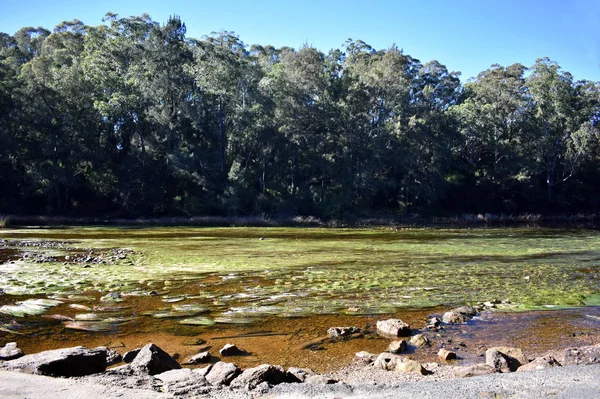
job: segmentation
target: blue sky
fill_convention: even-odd
[[[424,62],[435,59],[447,66],[449,70],[461,71],[463,81],[496,63],[504,66],[519,62],[530,67],[538,57],[548,56],[574,75],[576,79],[600,80],[600,0],[507,0],[499,1],[477,0],[431,1],[426,2],[381,0],[359,1],[355,0],[301,1],[292,2],[263,0],[188,1],[116,0],[90,2],[83,0],[29,0],[25,2],[13,0],[0,0],[0,31],[12,34],[22,26],[41,26],[51,29],[60,22],[77,18],[89,25],[99,25],[105,12],[112,11],[122,16],[139,15],[146,12],[156,21],[165,22],[171,14],[178,14],[186,24],[189,37],[200,37],[213,31],[227,30],[235,31],[246,44],[299,47],[306,43],[325,51],[341,47],[347,38],[361,39],[377,49],[386,48],[394,43],[406,53]]]

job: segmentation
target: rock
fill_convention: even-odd
[[[124,299],[122,299],[122,295],[119,293],[113,292],[111,292],[105,295],[100,298],[100,301],[105,302],[120,302]]]
[[[317,374],[309,377],[304,381],[306,384],[315,385],[325,385],[334,384],[338,382],[337,380],[321,375]]]
[[[232,363],[228,363],[219,361],[212,367],[205,377],[210,384],[214,386],[229,385],[233,379],[239,375],[242,371],[236,365]]]
[[[107,365],[107,352],[102,349],[87,349],[81,346],[76,347],[56,350],[45,351],[36,354],[26,355],[14,360],[7,361],[3,364],[3,368],[7,370],[20,371],[33,374],[39,374],[57,377],[67,377],[82,376],[104,372]]]
[[[248,352],[242,349],[240,349],[235,345],[231,344],[227,344],[218,352],[223,356],[245,356],[249,354]]]
[[[521,363],[515,359],[507,355],[495,348],[489,348],[485,354],[486,364],[490,366],[503,373],[516,371],[521,365]]]
[[[430,341],[428,337],[422,334],[418,334],[410,338],[409,343],[414,346],[421,347],[426,346],[430,346]]]
[[[319,375],[311,369],[305,368],[290,367],[286,372],[301,382],[305,382],[309,377],[317,375]]]
[[[6,360],[4,361],[13,360],[19,358],[23,356],[24,356],[24,352],[19,348],[18,347],[16,342],[10,342],[0,349],[0,360]]]
[[[525,356],[520,348],[508,347],[494,347],[490,349],[494,349],[497,350],[507,356],[516,360],[522,365],[529,363],[529,361]]]
[[[392,341],[388,346],[386,350],[386,352],[392,353],[394,354],[398,354],[406,352],[407,348],[408,348],[407,341],[403,340],[398,340],[396,341]]]
[[[210,353],[205,351],[197,354],[193,356],[189,359],[188,363],[193,364],[209,363],[211,359],[211,357]]]
[[[170,383],[175,382],[179,382],[192,379],[197,379],[201,377],[196,374],[195,375],[191,369],[184,368],[179,369],[175,369],[171,370],[158,374],[154,375],[154,377],[164,382],[168,382]]]
[[[561,363],[564,366],[572,365],[589,364],[596,364],[600,363],[600,344],[596,344],[596,345],[580,347],[578,348],[569,348],[564,351]]]
[[[432,317],[428,322],[426,326],[426,328],[431,330],[436,331],[443,328],[442,325],[442,321],[441,319],[437,317]]]
[[[358,334],[362,332],[362,330],[358,327],[352,326],[350,327],[332,327],[327,330],[327,333],[331,338],[348,337],[354,334]]]
[[[417,361],[409,359],[405,357],[401,357],[396,361],[395,371],[406,372],[410,372],[417,373],[423,375],[429,374],[427,370],[423,367],[421,363]]]
[[[263,364],[256,367],[247,369],[233,380],[230,385],[232,388],[244,388],[248,390],[251,390],[255,388],[260,384],[264,382],[268,383],[270,386],[277,385],[284,382],[299,382],[301,381],[292,375],[285,372],[285,371],[281,366],[276,365]]]
[[[521,366],[516,370],[519,372],[524,371],[535,370],[539,370],[547,368],[555,367],[559,367],[562,365],[553,357],[548,355],[548,356],[539,357],[535,359],[531,362]]]
[[[198,368],[193,370],[194,373],[200,376],[204,377],[209,373],[212,368],[212,364],[210,364],[202,368]]]
[[[449,351],[443,348],[441,348],[438,352],[438,356],[441,360],[446,361],[456,359],[456,353],[451,351]]]
[[[105,350],[107,354],[107,366],[111,366],[120,363],[122,360],[122,356],[116,351],[107,347],[98,347],[95,349],[101,350]]]
[[[457,324],[464,323],[468,321],[474,317],[477,313],[475,308],[471,306],[462,306],[451,310],[443,314],[442,321],[447,324]]]
[[[355,354],[355,358],[353,359],[353,363],[357,365],[367,366],[373,364],[377,356],[368,352],[364,351],[360,351]]]
[[[135,358],[138,354],[140,352],[141,348],[137,348],[127,352],[123,355],[122,361],[126,363],[131,363]]]
[[[190,369],[176,369],[155,375],[154,377],[164,382],[162,389],[166,392],[171,393],[176,396],[181,396],[193,393],[195,395],[208,392],[207,387],[208,384],[205,378],[195,373]]]
[[[377,356],[376,360],[374,362],[373,367],[379,369],[386,370],[390,371],[395,369],[397,363],[402,356],[385,352]]]
[[[154,344],[150,343],[143,347],[134,359],[130,364],[134,372],[138,374],[144,374],[155,375],[174,369],[180,369],[181,367],[178,362],[173,359],[170,355]]]
[[[389,319],[387,320],[378,321],[376,325],[377,331],[378,334],[383,336],[390,337],[410,336],[410,326],[406,323],[399,319]]]
[[[461,367],[455,367],[453,373],[454,377],[459,378],[471,377],[476,376],[484,375],[493,373],[497,373],[498,371],[497,369],[487,364],[479,363],[474,365]]]

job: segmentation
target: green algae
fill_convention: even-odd
[[[390,313],[403,308],[423,308],[477,303],[495,299],[508,300],[514,304],[511,309],[518,310],[600,305],[600,235],[597,231],[542,229],[411,229],[407,230],[377,229],[222,228],[69,228],[2,230],[0,237],[14,240],[61,241],[76,249],[96,248],[102,250],[127,247],[139,254],[111,264],[85,266],[58,262],[34,263],[26,259],[0,265],[0,285],[7,294],[42,296],[71,294],[76,297],[97,298],[96,291],[105,302],[150,300],[148,294],[155,295],[155,307],[169,303],[184,306],[190,300],[215,317],[198,319],[199,323],[217,320],[240,323],[267,316],[298,317],[316,314],[341,314],[374,315]],[[196,310],[173,308],[148,312],[156,317],[176,318],[192,316]],[[69,251],[52,248],[54,256],[64,256]]]

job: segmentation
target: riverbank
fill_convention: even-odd
[[[488,226],[498,227],[503,226],[515,227],[522,226],[580,228],[597,229],[600,225],[600,215],[596,213],[579,214],[498,214],[485,213],[481,214],[463,214],[441,217],[432,217],[416,215],[398,216],[393,215],[366,217],[355,216],[339,219],[324,219],[313,216],[272,217],[268,216],[233,216],[147,217],[128,218],[118,217],[86,217],[64,216],[24,215],[0,215],[0,228],[36,226],[50,227],[63,226],[101,226],[160,227],[178,226],[199,227],[328,227],[332,228],[343,227],[393,227],[397,228],[416,227],[441,227],[450,228]]]

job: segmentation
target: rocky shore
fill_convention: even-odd
[[[443,384],[438,389],[455,385],[458,378],[489,378],[496,381],[506,375],[534,371],[533,376],[541,370],[562,368],[573,370],[571,366],[593,365],[586,373],[599,374],[600,344],[551,351],[534,357],[525,353],[519,348],[502,346],[486,348],[479,362],[464,362],[454,342],[436,340],[446,325],[466,323],[482,309],[463,306],[448,311],[440,318],[432,317],[421,330],[413,329],[400,319],[379,320],[376,326],[376,334],[391,339],[387,350],[381,353],[358,352],[352,364],[334,372],[319,374],[307,368],[284,368],[278,365],[264,364],[242,370],[235,363],[236,359],[251,354],[233,343],[225,344],[217,355],[204,351],[180,362],[157,346],[150,343],[141,348],[122,353],[106,347],[91,348],[77,347],[46,351],[27,355],[13,341],[0,348],[0,370],[4,381],[13,380],[15,385],[0,387],[0,397],[36,397],[35,393],[23,394],[18,391],[33,381],[24,375],[39,375],[69,380],[77,386],[106,392],[104,396],[127,397],[163,397],[193,398],[198,397],[301,397],[367,397],[368,389],[375,389],[383,397],[400,388],[398,384],[412,383],[424,384],[421,397],[429,397],[427,384]],[[360,337],[366,332],[355,326],[330,327],[327,337],[311,344],[317,346],[325,340],[344,341]],[[418,362],[413,355],[421,348],[437,349],[438,361],[425,363]],[[600,379],[590,378],[592,389],[596,386],[600,395]],[[577,375],[577,371],[568,371],[569,375]],[[512,377],[517,382],[523,378]],[[494,306],[490,303],[483,306]]]

